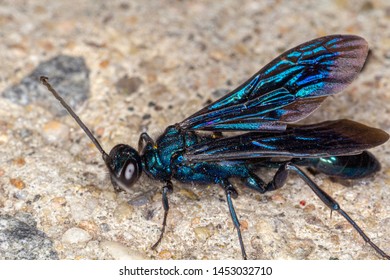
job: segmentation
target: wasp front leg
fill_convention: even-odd
[[[168,213],[169,210],[168,193],[172,193],[173,189],[173,185],[171,181],[169,180],[168,180],[162,190],[162,203],[164,211],[164,216],[160,236],[157,241],[151,248],[154,250],[155,250],[161,241],[163,237],[165,231]]]

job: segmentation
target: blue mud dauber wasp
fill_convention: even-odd
[[[290,124],[308,116],[329,96],[341,91],[354,80],[364,65],[368,52],[368,44],[363,38],[352,35],[333,35],[315,39],[291,49],[276,58],[236,89],[182,121],[166,128],[163,134],[154,140],[145,132],[141,134],[138,145],[138,151],[128,145],[122,144],[117,145],[107,154],[90,131],[47,81],[48,77],[41,77],[41,81],[63,105],[90,138],[100,152],[107,167],[115,190],[128,190],[139,178],[143,171],[150,177],[164,183],[162,190],[162,202],[164,213],[161,234],[152,248],[156,248],[162,239],[165,229],[169,207],[168,195],[173,189],[172,179],[183,183],[214,184],[220,185],[224,190],[232,221],[237,232],[243,259],[247,258],[240,228],[240,224],[232,200],[239,195],[229,179],[240,178],[244,185],[262,194],[283,187],[290,172],[296,173],[329,208],[343,216],[372,248],[384,258],[390,259],[389,255],[372,242],[369,238],[347,213],[342,210],[337,202],[317,185],[300,167],[306,167],[333,177],[347,179],[356,179],[372,175],[380,169],[380,164],[373,155],[365,150],[383,144],[390,136],[382,130],[344,119],[306,125]],[[277,170],[272,180],[268,184],[254,173],[261,167],[272,168]],[[227,136],[226,132],[246,132]]]

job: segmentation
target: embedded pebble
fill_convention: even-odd
[[[248,221],[246,220],[240,220],[240,226],[241,230],[247,230],[249,226]]]
[[[110,241],[104,241],[100,243],[100,247],[107,251],[115,260],[143,260],[147,259],[146,255],[143,253],[138,251],[132,250],[124,245],[118,242]]]
[[[95,234],[97,231],[98,227],[95,222],[91,221],[90,221],[84,220],[86,221],[81,221],[78,225],[81,229],[85,230],[91,234]]]
[[[24,158],[22,157],[17,157],[19,158],[15,158],[13,161],[13,163],[19,166],[22,166],[26,164],[26,162]]]
[[[163,250],[159,252],[158,257],[159,259],[163,259],[167,260],[172,258],[172,254],[171,251],[167,250]]]
[[[69,229],[63,234],[62,239],[62,241],[65,243],[75,244],[78,243],[83,243],[88,241],[92,239],[91,235],[86,231],[80,228],[74,227]]]
[[[10,183],[15,187],[19,189],[23,189],[25,188],[25,184],[21,179],[17,178],[10,178]]]

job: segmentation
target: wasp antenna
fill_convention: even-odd
[[[104,161],[107,163],[110,158],[108,154],[104,151],[100,144],[89,129],[88,128],[81,120],[77,115],[72,109],[57,92],[51,85],[48,81],[50,79],[49,78],[45,76],[41,76],[40,78],[40,82],[47,87],[47,88],[53,95],[62,105],[75,120],[84,131],[91,140],[102,155]]]

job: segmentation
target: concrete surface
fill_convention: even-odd
[[[319,36],[344,33],[360,35],[368,41],[372,52],[368,63],[358,79],[343,93],[331,98],[305,122],[315,122],[328,119],[349,118],[390,132],[390,2],[383,0],[348,1],[344,0],[326,1],[109,1],[18,1],[0,1],[0,92],[6,92],[11,87],[18,85],[42,63],[60,55],[84,58],[86,66],[84,82],[89,84],[89,92],[82,92],[88,99],[77,106],[77,112],[99,139],[106,151],[118,143],[126,143],[136,146],[140,132],[145,131],[156,138],[167,125],[178,122],[201,108],[208,100],[234,88],[284,50]],[[161,184],[143,176],[131,194],[116,194],[113,190],[104,165],[98,152],[70,116],[61,117],[48,104],[57,102],[50,95],[33,98],[23,105],[2,94],[0,98],[0,211],[3,231],[12,217],[12,225],[25,230],[25,236],[17,235],[21,242],[32,240],[29,236],[39,236],[45,243],[44,253],[30,254],[28,258],[93,259],[241,259],[236,233],[231,222],[223,192],[219,187],[183,185],[175,182],[166,234],[157,251],[149,249],[159,236],[163,213],[161,203]],[[243,228],[242,232],[248,255],[252,259],[379,259],[378,255],[364,242],[345,220],[335,213],[330,217],[330,212],[296,176],[291,176],[286,187],[272,193],[262,195],[244,188],[238,183],[239,198],[234,201]],[[321,175],[315,176],[315,181],[337,200],[383,251],[390,252],[390,142],[372,150],[382,164],[382,169],[375,177],[357,181],[346,187]],[[0,259],[27,258],[10,234],[5,234],[0,241]],[[264,169],[261,176],[270,179],[273,173]]]

